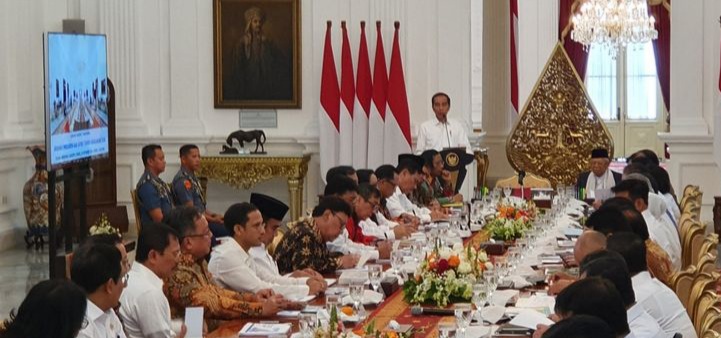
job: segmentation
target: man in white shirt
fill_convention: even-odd
[[[580,273],[582,278],[593,277],[598,277],[607,279],[615,286],[623,301],[627,312],[627,318],[630,330],[630,335],[626,337],[645,338],[671,338],[673,335],[666,334],[661,328],[654,318],[649,315],[637,301],[628,269],[622,256],[616,252],[604,250],[589,254],[580,264]]]
[[[433,149],[440,151],[445,148],[460,147],[464,147],[467,153],[471,153],[471,148],[464,125],[458,121],[447,117],[450,107],[450,99],[447,94],[440,92],[432,95],[432,108],[435,114],[435,117],[421,124],[418,131],[416,153],[419,154],[428,149]]]
[[[300,284],[283,284],[271,283],[258,277],[254,261],[248,253],[251,248],[262,244],[261,238],[266,231],[260,211],[252,204],[244,202],[232,205],[225,213],[224,220],[226,227],[233,238],[213,248],[208,267],[216,282],[222,286],[240,292],[257,292],[262,289],[270,288],[290,300],[299,300],[309,295],[310,290],[308,285]]]
[[[681,333],[684,338],[697,338],[696,333],[687,312],[675,293],[660,281],[652,277],[647,270],[646,253],[646,246],[644,241],[634,233],[618,233],[608,238],[607,244],[608,250],[617,252],[622,255],[628,266],[637,303],[641,307],[652,317],[657,321],[666,334],[670,335]]]
[[[439,219],[445,218],[441,211],[433,211],[425,207],[417,206],[411,202],[407,195],[411,193],[416,189],[422,178],[419,174],[424,162],[420,156],[403,154],[399,155],[399,162],[397,167],[398,177],[398,184],[393,195],[386,199],[386,206],[391,217],[395,218],[405,216],[417,217],[421,222],[426,223]]]
[[[654,216],[648,208],[649,194],[649,188],[646,182],[636,179],[625,179],[612,189],[616,197],[622,197],[630,200],[634,203],[635,209],[642,214],[647,225],[650,238],[661,246],[665,250],[670,258],[674,269],[677,270],[681,267],[681,249],[680,240],[676,228],[669,224],[660,220]]]
[[[79,247],[74,251],[71,269],[71,280],[83,289],[87,295],[87,305],[86,320],[88,325],[79,332],[77,337],[86,338],[126,338],[123,327],[114,310],[118,306],[121,294],[128,280],[127,270],[122,263],[122,256],[118,249],[111,245],[103,244],[88,243]]]
[[[399,221],[390,220],[391,216],[387,208],[387,199],[391,197],[395,192],[398,185],[398,174],[395,167],[391,165],[381,165],[374,171],[377,178],[377,182],[375,186],[381,194],[381,199],[377,211],[375,212],[376,220],[379,226],[383,226],[392,229],[394,238],[404,238],[410,236],[411,233],[417,231],[418,219],[414,222],[412,218],[407,220],[403,218],[395,218]]]
[[[138,238],[136,253],[136,262],[128,274],[128,283],[122,294],[119,314],[124,324],[128,338],[169,338],[173,337],[184,338],[186,331],[185,325],[181,327],[180,332],[176,335],[171,327],[171,315],[168,301],[163,292],[163,279],[171,275],[181,252],[177,233],[167,225],[159,223],[155,223],[144,226]]]
[[[252,193],[250,197],[250,202],[257,207],[261,214],[265,225],[265,231],[261,238],[261,245],[253,247],[248,251],[254,262],[256,275],[261,279],[268,282],[284,285],[307,285],[309,288],[309,293],[314,295],[324,291],[328,288],[324,278],[317,272],[309,268],[291,273],[290,275],[284,276],[279,273],[277,263],[269,253],[266,247],[271,244],[281,223],[289,208],[286,204],[272,197],[262,194],[256,193]]]

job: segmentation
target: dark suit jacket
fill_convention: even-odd
[[[584,188],[586,187],[587,182],[588,178],[591,173],[590,171],[587,171],[580,174],[577,179],[577,183],[576,185],[577,189]],[[618,184],[622,179],[622,174],[616,172],[612,170],[610,171],[613,175],[615,184]]]

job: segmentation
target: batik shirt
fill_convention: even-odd
[[[160,208],[164,216],[168,215],[174,205],[172,191],[162,179],[146,170],[141,177],[136,186],[136,189],[141,217],[141,223],[143,225],[152,223],[152,219],[150,216],[149,211],[157,208]]]
[[[289,230],[275,249],[274,256],[281,274],[285,274],[290,272],[307,268],[311,268],[322,274],[334,272],[338,266],[336,259],[340,254],[330,252],[320,234],[316,228],[314,219],[311,216],[288,224]]]
[[[183,252],[171,276],[165,279],[163,290],[170,304],[172,318],[184,318],[185,307],[204,307],[204,318],[220,320],[235,319],[243,317],[260,316],[262,311],[262,303],[254,302],[255,296],[249,293],[241,293],[223,288],[213,283],[212,276],[208,270],[205,259],[195,260],[192,255]]]

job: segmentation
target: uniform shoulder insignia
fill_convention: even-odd
[[[189,179],[185,179],[187,180],[184,180],[184,185],[186,189],[186,190],[190,190],[192,188],[192,184],[190,180]]]

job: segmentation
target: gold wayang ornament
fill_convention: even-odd
[[[558,43],[553,51],[532,92],[522,110],[519,118],[507,140],[506,147],[507,157],[512,167],[519,171],[526,171],[550,180],[554,186],[558,184],[569,185],[575,184],[578,174],[588,169],[588,161],[591,151],[596,148],[606,148],[613,156],[613,140],[604,123],[598,115],[584,86],[561,43]]]

